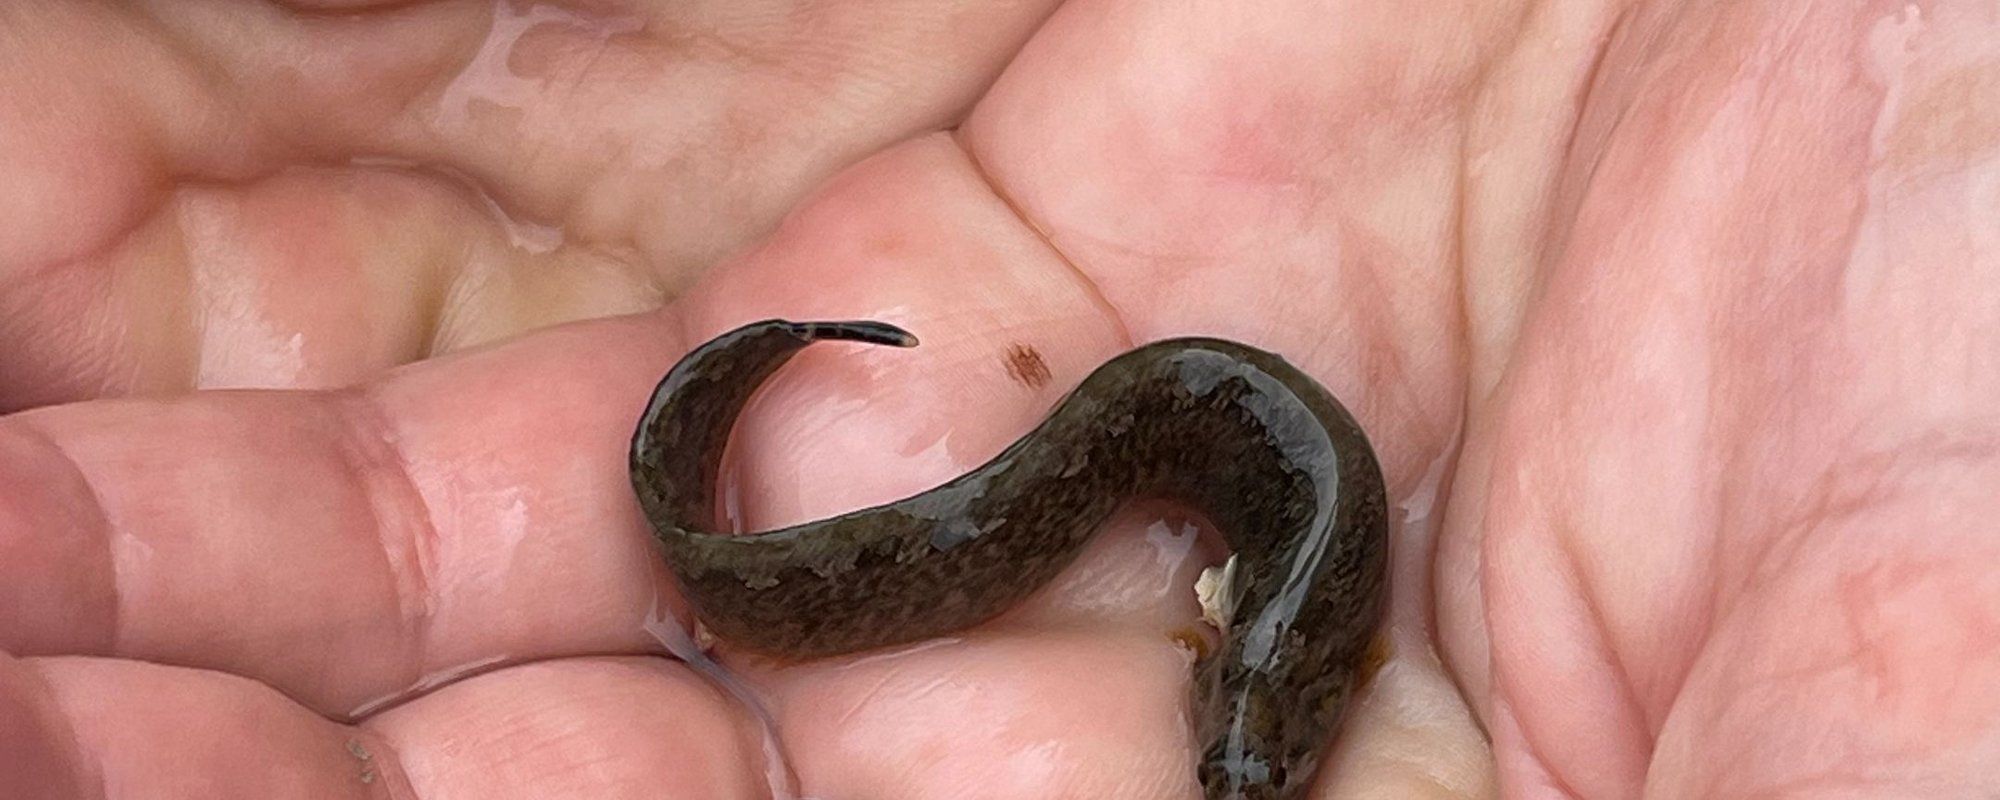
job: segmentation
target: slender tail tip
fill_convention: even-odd
[[[816,321],[791,324],[796,335],[807,341],[849,341],[898,347],[913,347],[919,344],[917,337],[897,326],[877,321]]]

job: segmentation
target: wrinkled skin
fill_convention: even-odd
[[[2000,547],[1992,526],[2000,474],[2000,18],[1992,2],[1632,4],[1122,3],[625,4],[325,3],[13,3],[0,13],[0,411],[0,521],[0,795],[32,797],[759,797],[764,783],[750,719],[641,630],[653,602],[679,609],[625,483],[623,441],[653,380],[694,343],[751,318],[880,316],[924,333],[919,351],[807,353],[752,412],[734,458],[744,524],[778,526],[912,493],[974,465],[1013,439],[1088,369],[1134,342],[1200,332],[1283,352],[1348,402],[1377,443],[1392,493],[1419,521],[1398,538],[1391,656],[1326,764],[1323,797],[1970,797],[2000,792]],[[1198,619],[1184,587],[1213,555],[1170,510],[1139,508],[1029,606],[963,637],[891,655],[787,667],[718,654],[768,696],[803,789],[821,798],[1189,798],[1195,789],[1181,706],[1187,660],[1170,636]],[[434,692],[349,717],[429,675]]]

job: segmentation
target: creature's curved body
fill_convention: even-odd
[[[891,325],[870,322],[804,323],[773,320],[741,327],[693,350],[659,384],[634,437],[630,468],[635,490],[689,602],[715,635],[745,648],[792,657],[826,656],[915,641],[975,625],[1009,608],[1058,574],[1121,502],[1147,496],[1182,501],[1205,513],[1224,536],[1238,563],[1224,606],[1236,611],[1221,648],[1197,667],[1195,706],[1204,752],[1198,773],[1210,800],[1304,798],[1320,753],[1337,724],[1382,616],[1386,579],[1386,499],[1376,455],[1354,419],[1324,388],[1277,356],[1238,343],[1205,338],[1168,339],[1127,352],[1092,372],[1040,425],[983,466],[944,485],[907,499],[777,531],[737,536],[713,534],[718,465],[735,420],[755,389],[793,354],[814,341],[841,340],[910,347],[915,338]]]

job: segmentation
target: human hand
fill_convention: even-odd
[[[1185,332],[1226,335],[1279,351],[1323,380],[1365,423],[1411,524],[1397,532],[1393,651],[1323,770],[1324,796],[1519,796],[1970,795],[1986,789],[1996,681],[1990,534],[1996,315],[1995,173],[1994,24],[1972,3],[1854,9],[1278,5],[1262,10],[988,4],[806,7],[426,4],[340,10],[156,3],[119,8],[13,3],[0,17],[0,410],[0,472],[0,678],[0,786],[19,796],[761,797],[764,778],[751,718],[644,630],[657,604],[679,610],[626,486],[624,444],[650,384],[689,346],[750,318],[883,316],[924,338],[917,351],[810,350],[781,375],[738,439],[743,522],[768,528],[917,492],[976,464],[1022,432],[1084,372],[1132,343]],[[824,798],[1189,797],[1194,763],[1181,713],[1188,664],[1166,633],[1192,624],[1191,575],[1210,557],[1172,509],[1128,513],[1058,583],[994,625],[904,652],[779,668],[723,656],[766,695],[805,793]]]

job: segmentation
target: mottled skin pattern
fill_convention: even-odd
[[[1206,513],[1236,554],[1235,617],[1219,651],[1197,666],[1194,704],[1204,751],[1198,773],[1208,799],[1303,798],[1319,755],[1337,725],[1383,611],[1387,545],[1383,481],[1372,449],[1353,418],[1324,388],[1274,354],[1222,340],[1189,338],[1157,342],[1120,355],[1089,375],[1037,428],[975,471],[910,499],[772,532],[740,536],[714,535],[718,464],[734,422],[755,389],[798,350],[815,341],[834,339],[912,347],[916,339],[891,325],[869,322],[805,323],[771,320],[734,330],[690,352],[659,384],[634,438],[630,467],[635,490],[689,602],[714,634],[749,649],[798,658],[833,655],[925,639],[975,625],[1009,608],[1062,571],[1121,502],[1144,495],[1182,501]]]

